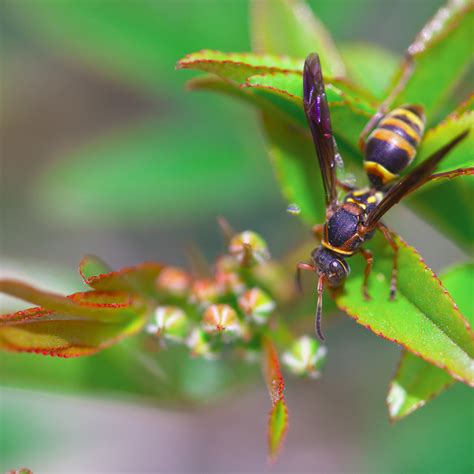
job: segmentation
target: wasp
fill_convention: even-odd
[[[332,130],[322,71],[318,54],[312,53],[305,60],[303,75],[303,95],[304,109],[313,140],[321,172],[326,202],[326,220],[324,224],[314,226],[313,231],[322,244],[311,252],[311,263],[297,263],[297,277],[300,282],[300,270],[309,270],[318,274],[316,320],[316,332],[320,339],[324,339],[321,328],[322,296],[325,284],[333,289],[340,287],[348,276],[351,270],[345,259],[359,253],[366,261],[362,291],[365,298],[369,301],[368,282],[373,263],[373,254],[362,246],[373,236],[376,230],[381,232],[393,250],[393,265],[390,289],[390,300],[395,299],[397,284],[398,247],[393,233],[380,219],[402,199],[430,180],[442,177],[453,177],[464,174],[472,174],[473,169],[460,169],[446,173],[432,174],[439,162],[469,134],[468,130],[461,133],[400,179],[397,179],[413,160],[424,131],[425,120],[422,105],[403,105],[388,113],[377,112],[362,132],[360,142],[364,155],[364,166],[370,185],[361,189],[338,181],[336,174],[337,149]],[[342,200],[338,200],[338,186],[346,193]],[[375,129],[369,134],[375,124]]]

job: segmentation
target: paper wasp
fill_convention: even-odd
[[[371,238],[376,230],[381,231],[393,250],[394,255],[390,294],[390,300],[394,299],[396,292],[398,247],[393,234],[381,221],[385,213],[403,198],[432,179],[443,177],[453,177],[464,174],[471,174],[472,169],[460,169],[447,173],[432,174],[438,163],[460,142],[469,134],[468,130],[458,135],[394,184],[391,183],[411,162],[416,152],[416,147],[421,139],[424,127],[423,107],[416,105],[400,106],[388,114],[378,112],[361,134],[361,142],[365,157],[364,164],[371,186],[361,189],[339,182],[336,175],[336,147],[332,132],[330,116],[321,67],[318,55],[314,53],[308,56],[304,64],[303,81],[304,109],[312,135],[322,176],[326,201],[326,223],[313,227],[313,231],[322,244],[313,250],[310,264],[300,262],[297,267],[299,282],[300,270],[310,270],[318,274],[316,321],[316,333],[324,340],[321,329],[322,295],[325,283],[332,288],[340,287],[349,274],[350,269],[345,259],[357,253],[361,254],[366,262],[362,291],[365,298],[369,299],[368,282],[373,262],[372,252],[362,247],[363,243]],[[337,190],[338,185],[347,193],[342,201],[338,201]],[[365,145],[365,137],[378,122],[377,127],[369,136]]]

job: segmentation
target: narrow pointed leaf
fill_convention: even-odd
[[[369,291],[372,298],[369,302],[362,297],[362,286],[364,265],[361,257],[355,256],[351,261],[352,273],[335,299],[337,304],[360,324],[369,329],[377,335],[395,342],[434,365],[441,368],[458,380],[474,386],[474,334],[468,322],[461,313],[447,291],[433,272],[424,262],[416,250],[397,237],[399,252],[398,289],[395,301],[389,301],[390,279],[393,257],[391,250],[380,236],[376,235],[368,246],[374,252],[374,264],[369,284]]]
[[[448,374],[439,368],[432,365],[409,352],[404,350],[401,358],[397,372],[390,385],[387,400],[390,418],[395,421],[405,417],[424,405],[454,383],[456,381]],[[443,284],[450,292],[460,309],[472,326],[474,326],[474,308],[471,295],[471,291],[474,286],[474,264],[461,264],[450,269],[441,277]]]
[[[267,387],[272,403],[272,409],[269,416],[268,441],[269,457],[271,461],[275,461],[279,453],[287,431],[288,425],[288,412],[283,394],[284,388],[284,382],[279,363],[277,351],[271,340],[264,337],[263,344],[263,371]]]
[[[15,313],[0,316],[0,347],[11,351],[40,353],[46,355],[65,357],[74,357],[91,354],[103,349],[140,330],[145,323],[147,309],[143,302],[131,299],[128,293],[110,293],[89,292],[73,294],[64,299],[63,305],[59,303],[59,298],[52,298],[50,294],[44,294],[45,302],[44,307],[33,308]],[[1,290],[10,294],[15,294],[11,287],[2,285]],[[36,297],[31,290],[27,290],[32,297]]]
[[[437,112],[467,69],[473,60],[472,43],[472,32],[474,28],[474,3],[468,0],[451,1],[441,8],[432,19],[428,22],[407,50],[414,56],[415,69],[406,86],[400,93],[395,101],[396,104],[407,103],[418,103],[424,105],[429,125],[435,119]],[[401,76],[404,65],[397,75]]]
[[[304,60],[291,58],[287,56],[279,55],[248,53],[227,53],[211,50],[204,50],[186,56],[177,63],[177,69],[189,69],[198,70],[214,74],[222,78],[242,83],[250,76],[257,74],[276,72],[294,71],[298,71],[302,70]]]
[[[278,456],[288,428],[288,410],[284,399],[280,399],[274,405],[269,416],[269,453],[270,461],[275,461]]]
[[[261,52],[279,54],[286,54],[296,57],[304,58],[311,52],[317,51],[320,55],[323,68],[331,75],[343,76],[345,71],[343,62],[329,33],[304,1],[294,0],[252,0],[252,41],[254,50]]]

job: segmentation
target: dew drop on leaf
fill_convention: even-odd
[[[292,215],[296,215],[300,214],[301,210],[301,209],[297,204],[293,203],[291,204],[289,204],[287,208],[287,212]]]

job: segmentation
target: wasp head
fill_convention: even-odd
[[[335,288],[341,285],[349,274],[350,269],[344,258],[334,252],[323,247],[318,247],[312,252],[311,256],[315,267],[319,276],[324,278],[331,287]]]

